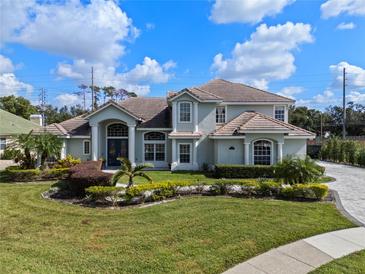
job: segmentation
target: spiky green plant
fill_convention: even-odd
[[[35,148],[38,154],[40,155],[41,159],[41,166],[45,168],[45,160],[50,157],[55,156],[55,157],[59,156],[60,152],[62,148],[62,141],[54,135],[48,133],[44,133],[39,135],[35,135]]]
[[[124,176],[128,177],[128,181],[127,188],[129,188],[134,185],[133,179],[136,177],[141,177],[145,178],[148,182],[152,182],[152,178],[142,171],[147,168],[154,166],[151,164],[141,164],[134,167],[133,167],[131,162],[126,158],[118,158],[119,161],[121,161],[121,168],[113,175],[112,180],[112,185],[116,185],[119,180]]]

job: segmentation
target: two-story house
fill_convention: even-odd
[[[106,160],[106,165],[110,167],[119,165],[118,157],[128,157],[133,164],[145,162],[152,163],[157,168],[170,168],[174,170],[195,170],[201,168],[203,164],[213,165],[219,163],[224,164],[269,165],[277,162],[287,155],[302,157],[306,155],[306,141],[315,137],[314,133],[309,132],[288,123],[288,107],[295,102],[291,99],[245,85],[218,79],[209,82],[199,87],[187,88],[175,93],[169,93],[167,98],[138,97],[125,100],[118,103],[111,101],[89,114],[48,126],[48,130],[63,139],[63,145],[61,157],[70,154],[83,160],[96,160],[102,158]]]

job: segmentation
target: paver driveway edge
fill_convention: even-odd
[[[267,273],[273,274],[277,273],[283,274],[288,273],[308,273],[316,268],[333,260],[347,255],[357,251],[365,249],[365,241],[357,241],[357,239],[365,239],[365,227],[358,227],[335,231],[314,236],[285,245],[268,251],[249,260],[237,265],[222,274],[236,274],[240,273],[244,274]]]
[[[336,205],[336,207],[341,213],[343,215],[353,223],[359,226],[364,226],[365,228],[365,223],[362,222],[357,219],[348,212],[344,207],[342,203],[339,195],[337,191],[332,189],[331,190],[331,191],[334,197]]]

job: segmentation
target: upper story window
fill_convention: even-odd
[[[275,106],[275,119],[283,121],[285,121],[285,107],[283,106]]]
[[[118,123],[119,124],[112,124],[108,126],[107,131],[107,136],[110,137],[128,137],[128,127],[122,124]]]
[[[216,123],[225,123],[226,121],[226,111],[225,106],[217,106],[216,109]]]
[[[179,122],[188,123],[192,122],[191,121],[192,113],[192,103],[190,102],[179,102]]]

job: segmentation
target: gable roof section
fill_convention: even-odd
[[[141,122],[137,127],[150,128],[171,128],[171,112],[168,106],[165,98],[139,97],[129,98],[118,103],[114,102],[109,102],[96,111],[94,113],[103,109],[110,105],[116,105],[125,112],[130,114],[137,118]],[[64,136],[68,135],[75,136],[86,136],[90,135],[90,128],[88,118],[93,114],[84,114],[59,123],[55,123],[47,126],[46,131],[59,136]]]
[[[216,79],[210,81],[202,86],[184,89],[178,93],[174,93],[170,95],[169,100],[174,100],[184,93],[188,93],[195,97],[200,101],[210,101],[208,100],[238,103],[278,103],[291,104],[295,102],[292,99],[269,92],[249,86],[239,83],[235,83],[220,79]]]
[[[315,134],[306,130],[270,117],[260,113],[252,112],[243,112],[235,118],[215,131],[211,136],[228,136],[243,135],[246,133],[264,132],[281,133],[285,133],[291,136],[301,136],[310,138],[315,136]]]
[[[136,116],[135,114],[131,112],[120,104],[111,100],[104,104],[94,111],[88,114],[85,118],[86,119],[90,118],[91,117],[105,109],[109,107],[109,106],[113,106],[130,116],[137,120],[141,120],[141,117]],[[127,100],[129,100],[128,98]]]
[[[40,126],[28,120],[16,115],[1,109],[0,110],[0,135],[10,135],[25,134],[40,127]]]
[[[190,88],[186,88],[176,93],[170,93],[168,96],[168,100],[172,101],[178,98],[184,94],[187,94],[191,96],[195,99],[200,102],[204,101],[221,102],[222,100],[221,98],[211,93],[201,89],[197,87],[194,87]]]

